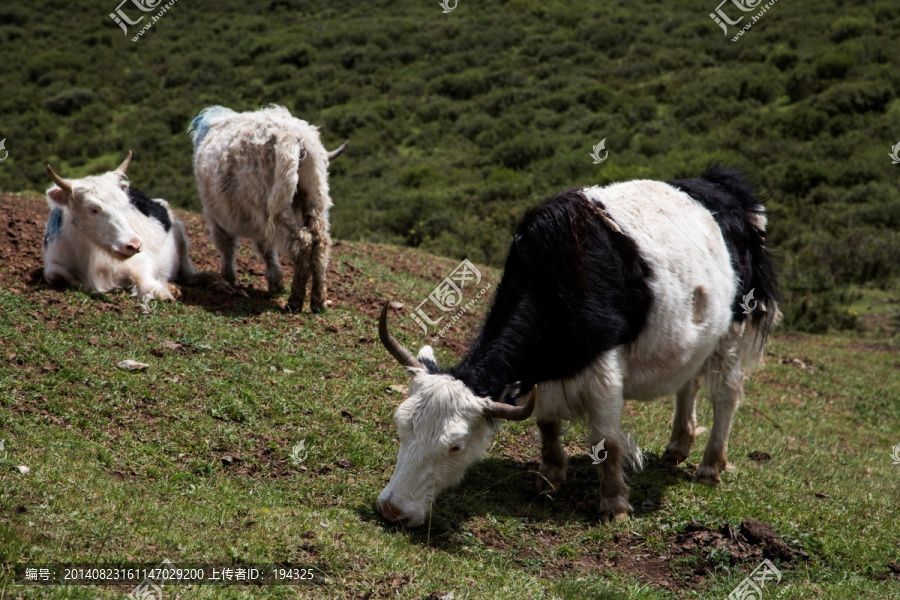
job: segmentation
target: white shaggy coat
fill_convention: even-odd
[[[326,299],[325,275],[330,255],[329,212],[332,205],[328,182],[328,153],[320,139],[318,128],[292,116],[285,107],[271,105],[259,111],[239,113],[220,107],[212,107],[202,112],[191,129],[195,144],[194,169],[204,216],[213,241],[222,256],[222,276],[232,285],[236,279],[234,262],[238,238],[249,238],[266,263],[266,276],[270,292],[277,293],[283,289],[282,274],[277,253],[280,249],[294,264],[294,277],[288,305],[300,311],[305,299],[307,281],[312,275],[311,308],[315,311],[323,310]]]
[[[169,281],[193,276],[194,268],[188,255],[188,245],[182,223],[175,219],[164,200],[152,199],[168,212],[172,225],[168,232],[160,221],[143,214],[129,202],[127,191],[129,186],[125,173],[113,171],[100,176],[93,176],[71,181],[72,194],[55,185],[46,192],[52,215],[45,235],[44,254],[44,277],[50,284],[78,286],[90,292],[106,292],[116,289],[125,289],[135,296],[148,299],[175,300]],[[56,217],[54,210],[62,210],[61,226],[51,225]]]

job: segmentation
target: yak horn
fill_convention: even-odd
[[[525,404],[520,406],[514,406],[501,402],[492,401],[489,406],[484,412],[484,416],[513,421],[521,421],[529,418],[534,411],[536,400],[537,387],[535,385],[528,394],[528,398]],[[508,393],[505,390],[501,397],[501,399]]]
[[[131,161],[132,157],[132,152],[133,151],[129,150],[128,154],[121,164],[117,167],[116,171],[125,174],[128,167]]]
[[[390,301],[386,301],[380,315],[379,322],[379,334],[381,342],[392,356],[403,366],[409,368],[424,368],[415,356],[392,337],[388,331],[387,324],[387,313],[390,306]]]
[[[329,162],[331,161],[342,153],[343,153],[349,143],[349,139],[348,139],[336,149],[327,153],[327,155]]]
[[[48,163],[46,168],[49,175],[53,182],[57,184],[60,188],[69,194],[73,193],[72,192],[72,184],[68,181],[64,179],[54,172]]]

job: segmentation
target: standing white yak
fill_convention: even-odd
[[[223,278],[233,285],[236,281],[235,256],[239,237],[250,239],[266,264],[266,278],[269,292],[275,295],[283,291],[283,274],[278,259],[278,249],[289,256],[294,268],[294,276],[287,306],[301,311],[305,301],[307,281],[312,277],[310,308],[314,313],[324,310],[326,302],[326,273],[330,255],[329,210],[332,204],[329,194],[327,169],[330,161],[343,151],[348,142],[329,153],[322,144],[317,127],[294,117],[283,106],[271,105],[258,111],[239,113],[220,106],[207,107],[192,122],[188,130],[194,142],[194,169],[204,216],[212,239],[221,256]]]

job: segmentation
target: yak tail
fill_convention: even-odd
[[[732,310],[732,323],[745,325],[741,349],[742,362],[747,365],[760,361],[766,341],[781,319],[779,287],[770,250],[766,241],[766,212],[755,187],[738,170],[717,163],[708,168],[700,178],[687,180],[671,181],[669,183],[687,193],[710,211],[719,226],[731,256],[732,265],[739,279]]]

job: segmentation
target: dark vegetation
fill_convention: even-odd
[[[900,276],[900,168],[887,155],[900,136],[900,71],[895,64],[900,5],[894,0],[858,4],[845,0],[778,3],[735,44],[708,18],[715,1],[663,2],[578,2],[513,0],[500,4],[461,0],[456,11],[444,15],[436,2],[369,2],[277,0],[268,3],[180,0],[136,43],[108,18],[117,3],[65,2],[0,7],[0,44],[3,48],[0,135],[10,156],[0,167],[0,190],[41,190],[49,186],[43,165],[49,161],[65,176],[79,176],[113,167],[129,148],[136,153],[131,175],[137,186],[178,206],[198,210],[186,125],[201,108],[214,103],[245,111],[273,101],[321,127],[329,148],[350,137],[351,149],[332,166],[333,232],[336,237],[403,244],[484,263],[502,265],[512,229],[528,208],[568,187],[634,178],[693,178],[716,159],[740,166],[769,193],[770,233],[786,295],[785,312],[789,327],[813,332],[862,326],[847,306],[865,289],[896,290]],[[610,158],[595,166],[587,153],[604,137]]]

